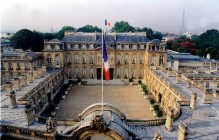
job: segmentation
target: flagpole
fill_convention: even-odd
[[[105,31],[102,31],[102,67],[101,71],[102,83],[102,93],[101,91],[102,95],[102,116],[103,114],[103,67],[104,69],[103,64],[104,61],[103,56],[103,45],[104,41],[103,43],[104,39],[104,38],[103,34],[104,36],[103,32]]]

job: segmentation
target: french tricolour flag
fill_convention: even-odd
[[[108,60],[106,47],[105,40],[105,36],[103,35],[102,45],[103,49],[103,65],[104,69],[103,67],[104,71],[105,79],[108,80],[109,80],[109,64]]]

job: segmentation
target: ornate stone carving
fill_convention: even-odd
[[[95,116],[96,117],[92,120],[91,127],[92,129],[98,132],[101,132],[102,133],[107,131],[107,125],[105,121],[104,120],[102,115],[99,115]]]
[[[163,138],[160,133],[161,132],[156,132],[154,137],[153,140],[163,140]]]
[[[51,118],[50,116],[46,122],[46,130],[47,128],[46,132],[51,133],[54,129],[54,122]]]

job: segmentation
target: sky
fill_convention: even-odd
[[[185,8],[185,28],[187,32],[197,33],[206,31],[208,29],[215,29],[219,30],[219,0],[0,0],[0,9],[1,31],[3,32],[7,31],[14,32],[24,28],[44,32],[50,32],[51,28],[55,31],[59,31],[64,26],[68,25],[77,28],[87,25],[96,25],[99,27],[104,29],[104,20],[106,19],[111,22],[111,27],[118,21],[126,21],[131,25],[135,27],[148,27],[160,32],[179,33],[182,25],[183,15],[183,11]]]

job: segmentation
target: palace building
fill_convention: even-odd
[[[101,79],[102,53],[102,48],[101,50],[102,42],[102,37],[101,33],[71,33],[67,32],[65,36],[61,41],[57,39],[53,39],[49,41],[45,41],[44,52],[43,50],[44,59],[47,65],[53,67],[65,67],[66,75],[68,79],[74,79],[79,77],[83,79]],[[158,48],[158,44],[156,40],[149,42],[146,36],[146,33],[108,33],[106,36],[106,42],[108,57],[110,68],[110,79],[128,79],[132,78],[137,79],[142,79],[144,75],[144,68],[145,64],[148,64],[147,60],[148,61],[157,67],[163,65],[167,57],[165,53],[166,49],[163,43],[160,51]],[[145,59],[145,51],[146,47],[148,51],[147,55],[153,55],[152,59],[152,60]],[[161,55],[154,56],[150,51],[154,49],[157,53]],[[155,56],[159,61],[155,63]]]
[[[43,58],[42,53],[37,53],[30,51],[25,51],[18,49],[14,50],[8,49],[4,49],[1,54],[1,64],[0,69],[1,67],[1,85],[4,85],[7,81],[11,81],[15,78],[13,77],[25,77],[27,72],[29,71],[33,71],[37,69],[38,67],[42,66],[43,60]]]
[[[54,39],[44,41],[44,50],[41,52],[37,52],[17,50],[4,50],[1,54],[1,128],[0,136],[4,139],[13,139],[11,138],[39,140],[45,139],[50,140],[78,140],[76,139],[85,140],[103,139],[112,140],[149,140],[176,139],[180,140],[191,139],[218,139],[219,135],[219,74],[218,70],[219,66],[219,61],[210,59],[203,58],[186,53],[180,53],[167,50],[165,42],[156,39],[149,40],[145,32],[139,33],[106,33],[106,42],[109,64],[110,78],[109,82],[104,80],[104,85],[108,91],[104,91],[105,102],[99,102],[100,94],[102,59],[102,33],[92,33],[72,32],[68,31],[62,40]],[[142,85],[136,86],[139,79],[147,88],[149,93],[143,93]],[[134,85],[130,87],[128,79],[134,79]],[[83,80],[82,85],[78,85],[80,77]],[[158,111],[164,113],[159,117]],[[153,105],[151,98],[155,102]]]

